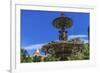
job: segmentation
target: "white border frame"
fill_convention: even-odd
[[[11,40],[12,44],[11,42],[11,72],[28,71],[33,71],[34,68],[34,71],[53,69],[57,69],[72,68],[85,67],[92,66],[96,65],[95,58],[95,50],[97,50],[93,48],[95,48],[95,24],[94,26],[95,22],[95,17],[94,12],[95,14],[95,8],[93,7],[80,6],[76,5],[75,7],[68,5],[70,6],[55,6],[39,5],[23,4],[15,4],[15,6],[12,11],[11,28],[11,38],[12,36]],[[91,42],[90,47],[90,60],[76,61],[71,61],[57,62],[37,63],[39,64],[35,63],[21,64],[20,63],[20,44],[19,44],[20,42],[20,33],[19,35],[20,31],[20,9],[25,9],[29,10],[27,9],[34,10],[44,10],[48,11],[46,10],[53,11],[62,11],[66,12],[64,11],[68,12],[66,11],[73,12],[89,12],[90,14],[90,44]],[[17,43],[18,41],[19,43]]]

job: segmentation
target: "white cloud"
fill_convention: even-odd
[[[83,41],[85,42],[83,43],[88,43],[89,41],[85,39],[80,39]]]
[[[22,48],[29,50],[30,49],[39,49],[44,45],[45,45],[45,43],[43,44],[37,44],[26,46]]]
[[[68,36],[68,40],[75,38],[81,38],[79,39],[85,42],[83,43],[88,43],[88,40],[85,38],[88,38],[88,35],[82,35],[78,34],[80,35],[70,35]],[[58,41],[60,40],[56,40],[54,41]]]
[[[43,43],[41,44],[36,44],[23,47],[23,48],[28,50],[29,49],[39,49],[44,45],[48,43]],[[70,35],[69,34],[68,39],[78,38],[76,37],[83,38],[87,38],[89,36],[87,35]],[[81,40],[84,41],[86,43],[88,43],[88,40],[84,39]],[[60,40],[55,40],[58,41]]]
[[[77,38],[87,38],[89,36],[87,35],[70,35],[69,34],[68,39]]]
[[[69,35],[68,38],[69,40],[75,38],[79,38],[83,41],[85,42],[83,43],[87,43],[90,42],[86,39],[84,38],[88,38],[88,35]]]

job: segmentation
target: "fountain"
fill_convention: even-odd
[[[59,30],[59,41],[52,41],[42,47],[42,49],[46,51],[47,54],[50,54],[58,58],[60,58],[60,61],[64,61],[69,59],[68,58],[72,53],[76,53],[77,52],[81,49],[82,45],[82,44],[77,42],[77,41],[74,40],[73,42],[69,42],[68,39],[68,33],[67,35],[68,31],[65,31],[72,26],[73,22],[69,17],[67,17],[62,13],[61,15],[53,20],[53,26]]]

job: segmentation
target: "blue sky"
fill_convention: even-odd
[[[38,44],[49,42],[54,40],[58,40],[58,28],[57,30],[54,26],[53,28],[52,22],[53,20],[59,16],[60,16],[61,12],[44,11],[29,10],[21,10],[21,47],[24,47],[29,45]],[[77,35],[79,36],[84,35],[82,36],[88,35],[88,32],[87,32],[89,24],[89,13],[71,12],[63,12],[65,16],[66,16],[72,19],[73,23],[73,26],[72,27],[68,29],[68,33],[69,37],[71,34],[72,36]],[[85,39],[87,39],[86,37]]]

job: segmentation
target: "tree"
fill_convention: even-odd
[[[21,62],[26,62],[28,54],[27,50],[23,49],[21,49]]]
[[[89,47],[88,43],[84,44],[83,43],[82,51],[80,51],[75,54],[73,54],[69,57],[67,58],[70,60],[88,60],[89,58],[89,53],[90,55],[89,51]]]
[[[39,56],[35,55],[33,58],[33,62],[40,62],[41,60],[41,56]]]

